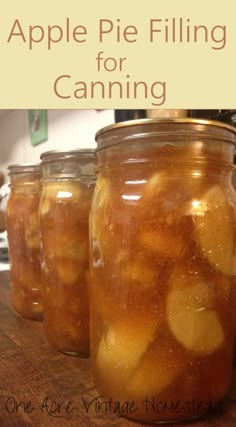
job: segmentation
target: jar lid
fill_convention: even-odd
[[[182,138],[195,138],[208,139],[228,142],[236,146],[236,128],[233,127],[223,122],[208,120],[185,118],[156,118],[154,119],[145,119],[125,121],[107,126],[101,129],[96,133],[95,138],[98,145],[97,151],[104,148],[126,142],[130,142],[138,138],[140,140],[147,141],[160,139],[167,141],[172,137],[181,139]]]
[[[62,150],[55,150],[42,153],[40,157],[42,162],[43,180],[60,179],[82,179],[87,177],[91,177],[95,176],[96,158],[96,153],[94,149],[77,149],[68,151]]]
[[[39,164],[21,163],[23,164],[13,164],[8,166],[8,175],[14,174],[31,173],[40,173],[41,175],[41,165]]]
[[[85,149],[81,149],[67,150],[69,151],[63,150],[53,150],[45,152],[41,154],[40,158],[42,162],[43,163],[61,160],[66,159],[74,158],[79,157],[77,158],[91,159],[95,159],[96,157],[96,150],[87,148]]]

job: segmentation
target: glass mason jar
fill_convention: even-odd
[[[20,164],[9,166],[10,188],[11,190],[7,205],[7,228],[9,247],[10,269],[11,289],[12,303],[16,311],[25,318],[33,320],[42,320],[43,311],[42,302],[41,276],[40,255],[40,239],[38,210],[41,190],[41,170],[40,165],[34,165]]]
[[[232,184],[233,161],[235,146],[235,129],[223,123],[189,119],[146,120],[126,122],[104,128],[97,133],[98,176],[91,211],[91,353],[93,374],[97,388],[102,395],[112,399],[114,411],[130,418],[146,422],[160,422],[177,421],[199,417],[211,407],[217,406],[229,387],[231,377],[235,323],[235,194]]]
[[[64,152],[56,151],[41,154],[42,163],[43,185],[40,207],[40,221],[42,244],[42,255],[43,261],[42,265],[44,284],[44,327],[46,336],[53,347],[59,351],[72,355],[89,356],[89,297],[88,282],[89,278],[88,225],[88,219],[90,204],[95,182],[95,150],[86,150],[76,150]]]

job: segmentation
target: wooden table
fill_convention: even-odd
[[[90,372],[90,360],[66,356],[54,351],[45,339],[41,323],[24,320],[14,313],[10,303],[9,272],[0,272],[0,427],[49,427],[53,426],[82,427],[107,427],[111,426],[118,427],[137,427],[142,425],[114,415],[110,413],[96,413],[95,405],[91,403],[90,407],[86,411],[86,407],[98,394],[93,384]],[[222,412],[210,415],[204,419],[191,423],[185,423],[184,427],[236,427],[236,376],[230,391],[224,403]]]

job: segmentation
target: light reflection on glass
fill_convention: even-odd
[[[68,198],[72,197],[72,193],[67,191],[58,191],[57,196],[57,198]]]
[[[192,175],[196,177],[198,177],[202,175],[202,172],[200,171],[193,171]]]
[[[122,195],[122,198],[125,200],[137,201],[138,200],[141,198],[141,195]]]
[[[197,200],[193,200],[192,203],[193,208],[199,208],[201,204],[201,202]]]
[[[205,202],[197,200],[193,200],[191,203],[192,207],[192,214],[195,215],[201,216],[204,215],[207,209],[207,206]]]
[[[124,182],[126,183],[124,184],[135,184],[133,185],[139,184],[143,184],[147,182],[147,180],[129,180]]]

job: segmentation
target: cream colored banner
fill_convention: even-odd
[[[0,28],[0,49],[1,61],[0,84],[0,108],[76,108],[80,109],[139,108],[236,108],[235,68],[236,30],[235,0],[226,0],[222,2],[199,0],[195,2],[187,0],[149,0],[144,2],[121,0],[116,2],[104,0],[88,0],[84,2],[77,0],[68,0],[64,2],[42,0],[35,2],[24,0],[8,0],[1,9]]]

